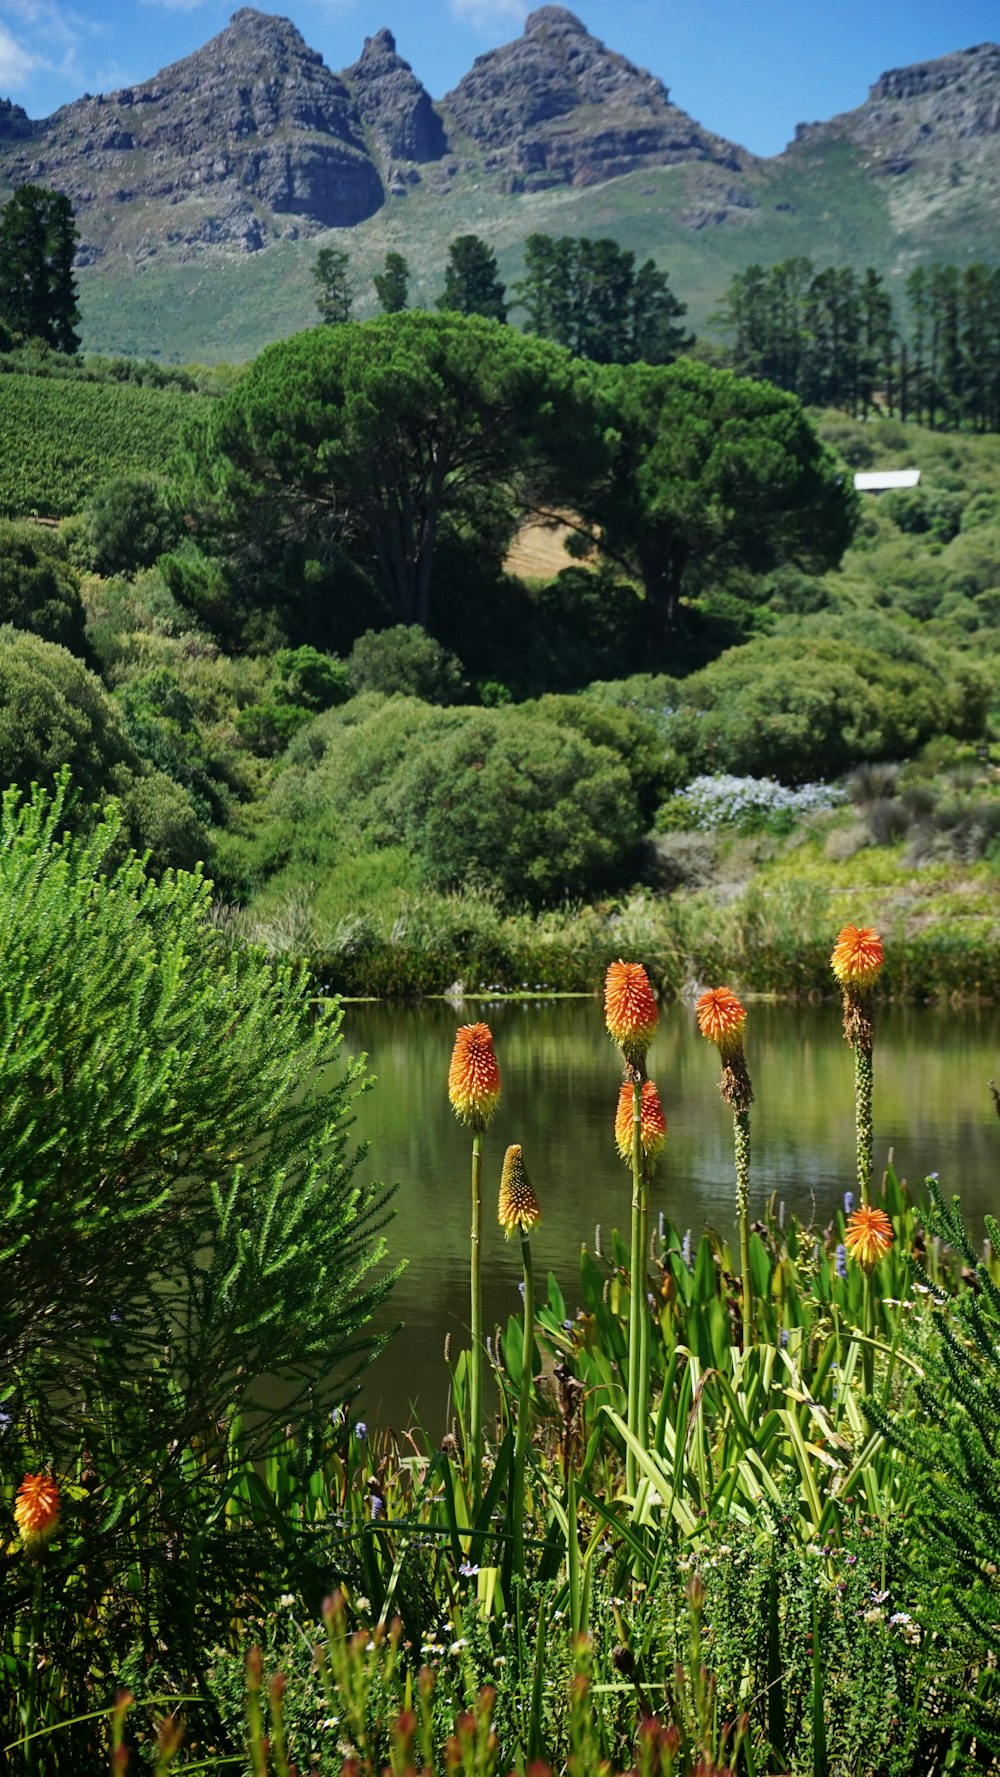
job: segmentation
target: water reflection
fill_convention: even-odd
[[[344,1040],[351,1053],[366,1052],[378,1083],[359,1105],[359,1133],[372,1143],[365,1174],[400,1183],[388,1239],[392,1256],[409,1260],[386,1317],[406,1325],[365,1383],[365,1412],[374,1420],[406,1422],[412,1400],[429,1429],[440,1430],[445,1398],[444,1342],[463,1339],[468,1316],[469,1138],[451,1113],[444,1086],[456,1023],[484,1015],[491,1024],[503,1077],[504,1095],[484,1147],[484,1316],[488,1327],[518,1310],[519,1249],[506,1244],[494,1218],[503,1149],[513,1140],[522,1143],[544,1214],[533,1239],[537,1275],[554,1270],[572,1307],[580,1242],[629,1223],[629,1179],[615,1152],[612,1130],[620,1073],[597,1001],[470,1006],[459,1018],[445,1003],[403,1010],[382,1005],[348,1007]],[[891,1149],[899,1172],[913,1180],[937,1170],[947,1191],[958,1190],[971,1221],[999,1209],[1000,1131],[986,1082],[1000,1076],[1000,1013],[990,1010],[892,1009],[880,1010],[876,1042],[876,1168],[882,1168]],[[798,1214],[825,1223],[854,1179],[853,1060],[841,1037],[837,1009],[754,1005],[747,1033],[747,1054],[757,1096],[752,1115],[754,1203],[761,1204],[773,1189]],[[717,1053],[697,1035],[692,1012],[675,1006],[666,1010],[648,1060],[664,1104],[670,1133],[652,1196],[653,1217],[662,1208],[681,1229],[733,1225],[732,1125],[718,1092]]]

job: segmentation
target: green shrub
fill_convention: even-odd
[[[84,615],[78,577],[66,559],[66,547],[56,533],[25,524],[0,522],[0,624],[9,624],[66,647],[77,656],[87,657]]]
[[[209,885],[183,873],[152,885],[135,858],[115,865],[123,838],[114,821],[84,841],[65,837],[62,795],[21,804],[13,791],[4,799],[0,832],[0,928],[2,938],[0,1168],[18,1187],[4,1192],[0,1212],[4,1281],[0,1320],[4,1407],[0,1473],[6,1499],[28,1470],[65,1476],[62,1528],[46,1557],[46,1663],[100,1709],[119,1678],[156,1690],[155,1669],[173,1689],[197,1690],[214,1643],[229,1636],[234,1598],[278,1593],[293,1552],[264,1523],[233,1532],[228,1508],[238,1488],[246,1504],[263,1494],[251,1463],[294,1423],[308,1443],[381,1342],[365,1325],[390,1280],[373,1281],[385,1193],[353,1177],[357,1157],[348,1130],[362,1072],[339,1057],[339,1011],[314,1004],[305,975],[225,945],[209,921]],[[0,1717],[6,1740],[18,1735],[16,1692],[25,1693],[29,1641],[6,1635],[1,1650],[6,1675]],[[0,1572],[0,1621],[26,1614],[32,1577],[20,1559]],[[60,1735],[60,1768],[85,1772],[102,1766],[86,1722]],[[76,1713],[52,1691],[49,1720]]]
[[[89,501],[86,511],[94,566],[104,575],[124,574],[131,575],[141,569],[152,567],[160,556],[174,545],[180,536],[179,518],[172,512],[164,486],[148,476],[128,475],[105,484]]]
[[[26,791],[36,782],[51,787],[66,767],[80,796],[74,810],[74,821],[83,827],[93,822],[92,805],[104,803],[111,796],[122,798],[130,839],[139,851],[150,850],[155,869],[205,858],[209,844],[185,790],[145,765],[128,733],[120,709],[94,674],[63,647],[8,627],[0,629],[0,786],[14,785]],[[175,839],[179,848],[176,854],[168,848]]]
[[[245,707],[235,717],[235,727],[241,737],[253,750],[266,755],[279,753],[300,729],[312,720],[315,715],[344,702],[352,695],[352,683],[345,663],[306,644],[295,649],[282,649],[273,657],[271,682],[262,701]]]
[[[472,883],[539,906],[567,895],[589,894],[624,878],[644,827],[638,794],[620,755],[530,708],[440,708],[406,698],[381,699],[370,692],[316,720],[294,740],[274,800],[292,829],[292,854],[307,870],[347,848],[369,850],[402,845],[413,854],[418,880],[443,890]]]
[[[355,642],[347,664],[351,684],[356,691],[403,695],[442,705],[459,703],[466,689],[460,660],[419,626],[398,624],[382,631],[369,630]]]
[[[972,665],[952,661],[950,680],[943,684],[937,672],[915,662],[890,660],[860,643],[812,637],[801,627],[793,634],[764,638],[728,652],[710,666],[683,682],[680,707],[669,723],[669,738],[689,776],[726,770],[740,775],[773,776],[786,783],[837,776],[864,759],[903,758],[940,732],[962,735],[981,733],[990,690],[988,679]]]

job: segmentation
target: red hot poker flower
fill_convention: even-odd
[[[498,1220],[508,1240],[516,1228],[527,1234],[541,1216],[540,1208],[524,1164],[521,1145],[515,1144],[507,1148],[503,1165],[499,1195]]]
[[[647,1079],[642,1085],[640,1107],[642,1151],[649,1160],[657,1159],[665,1144],[667,1133],[666,1120],[655,1084]],[[627,1163],[632,1157],[634,1099],[634,1086],[627,1081],[620,1089],[615,1125],[615,1140],[620,1155]]]
[[[874,983],[882,969],[884,960],[882,938],[873,928],[846,925],[840,932],[830,960],[833,973],[842,987],[868,988]]]
[[[890,1249],[894,1238],[892,1226],[888,1216],[883,1209],[862,1204],[853,1211],[846,1224],[844,1243],[848,1254],[869,1274]]]
[[[478,1130],[483,1129],[492,1117],[501,1093],[501,1082],[490,1029],[484,1022],[460,1027],[457,1032],[448,1075],[448,1091],[450,1102],[460,1120]]]
[[[654,1036],[658,1020],[658,1009],[646,971],[642,964],[619,961],[611,963],[607,971],[605,987],[605,1009],[607,1030],[629,1061],[644,1056]]]
[[[742,1051],[742,1042],[747,1014],[737,996],[726,986],[705,991],[696,1004],[696,1015],[700,1033],[717,1046],[723,1059],[729,1060]]]
[[[60,1509],[60,1496],[58,1486],[52,1478],[46,1475],[26,1474],[17,1492],[14,1507],[14,1516],[23,1546],[27,1552],[33,1552],[46,1544],[58,1525]]]

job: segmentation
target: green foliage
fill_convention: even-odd
[[[6,1279],[0,1318],[5,1423],[0,1468],[8,1499],[27,1469],[59,1476],[65,1529],[46,1559],[48,1671],[73,1676],[70,1696],[46,1679],[48,1720],[76,1714],[80,1696],[102,1708],[117,1677],[161,1675],[177,1693],[203,1682],[208,1649],[230,1633],[235,1592],[280,1584],[295,1550],[283,1539],[252,1466],[293,1421],[310,1441],[380,1343],[365,1327],[392,1280],[374,1281],[385,1199],[380,1187],[357,1183],[348,1127],[362,1071],[339,1057],[339,1012],[313,1004],[304,975],[245,951],[226,951],[209,920],[209,885],[185,874],[152,885],[135,859],[116,864],[121,835],[113,819],[84,842],[64,837],[63,793],[24,804],[7,794],[0,831],[0,921],[4,934],[4,1067],[0,1135],[4,1176],[19,1181],[0,1205],[0,1238]],[[17,1732],[12,1700],[33,1650],[8,1626],[31,1600],[32,1571],[22,1559],[3,1563],[4,1739]],[[60,1740],[69,1769],[99,1769],[93,1724],[83,1723]]]
[[[149,772],[128,734],[116,701],[105,692],[97,676],[62,647],[8,627],[0,630],[0,785],[16,785],[26,792],[34,782],[52,786],[67,767],[81,798],[73,816],[82,826],[93,822],[92,804],[103,803],[112,795],[121,799],[129,837],[139,850],[150,849],[152,866],[159,871],[173,865],[191,866],[207,852],[207,839],[185,790],[158,771]]]
[[[483,506],[503,505],[509,535],[529,470],[536,488],[556,464],[565,483],[571,472],[566,449],[596,451],[587,397],[567,356],[545,342],[530,340],[483,318],[406,312],[354,327],[319,328],[265,350],[230,396],[210,407],[179,462],[184,503],[196,513],[201,543],[241,564],[248,579],[275,563],[277,551],[312,539],[314,557],[327,559],[332,548],[346,549],[377,581],[403,623],[429,625],[436,552],[445,536],[479,523]]]
[[[386,254],[383,271],[374,275],[373,281],[381,310],[386,314],[402,312],[408,305],[409,267],[404,255],[391,250]]]
[[[814,639],[802,633],[759,640],[733,650],[682,683],[677,712],[669,724],[669,737],[686,777],[719,770],[745,775],[774,776],[787,784],[838,775],[860,760],[903,758],[937,733],[980,733],[988,689],[974,670],[953,662],[951,680],[943,682],[937,672],[914,662],[895,662],[855,641]]]
[[[501,707],[489,710],[438,709],[409,698],[382,699],[370,693],[310,725],[295,741],[275,794],[291,827],[293,854],[307,868],[320,847],[377,849],[402,845],[412,854],[420,880],[441,890],[468,884],[491,886],[510,900],[542,904],[603,887],[625,871],[643,830],[638,799],[622,757],[536,710]],[[617,730],[621,742],[631,737],[626,726]]]
[[[94,565],[102,575],[131,574],[154,565],[157,559],[176,543],[179,533],[179,517],[171,508],[167,493],[162,484],[147,476],[131,475],[109,482],[98,489],[89,501],[86,508]]]
[[[437,302],[437,308],[467,315],[480,315],[500,323],[506,322],[508,309],[505,288],[499,276],[496,254],[486,241],[474,234],[465,234],[458,237],[449,244],[444,290]]]
[[[11,194],[0,217],[0,320],[12,336],[25,340],[36,338],[60,353],[74,354],[80,342],[74,328],[79,319],[73,265],[78,237],[70,200],[60,192],[25,182]]]
[[[687,309],[670,291],[667,277],[650,258],[636,271],[634,252],[621,248],[615,240],[549,236],[535,231],[525,241],[525,277],[513,288],[517,304],[527,311],[527,329],[567,347],[575,356],[602,362],[666,364],[694,343],[679,324]]]
[[[350,683],[356,692],[371,691],[387,695],[398,694],[440,705],[458,704],[467,688],[459,659],[418,626],[398,625],[382,631],[368,631],[355,642],[347,664]]]
[[[271,682],[262,701],[245,706],[235,716],[235,727],[240,736],[258,752],[271,755],[281,751],[298,731],[318,713],[347,701],[354,688],[347,664],[308,645],[292,649],[282,649],[273,657]]]
[[[1000,1634],[996,1619],[996,1583],[1000,1560],[1000,1447],[1000,1293],[992,1267],[972,1247],[957,1197],[946,1203],[935,1174],[926,1180],[930,1196],[929,1231],[962,1257],[966,1287],[955,1297],[939,1288],[933,1290],[933,1337],[922,1328],[910,1341],[920,1364],[919,1417],[903,1418],[874,1405],[872,1417],[897,1449],[914,1459],[920,1473],[920,1522],[927,1539],[927,1564],[932,1575],[939,1561],[946,1565],[949,1603],[971,1637],[971,1647],[1000,1654]],[[1000,1227],[990,1215],[985,1222],[994,1259],[1000,1255]],[[993,1730],[988,1743],[1000,1750],[1000,1734]],[[932,1283],[921,1269],[925,1289]]]
[[[312,273],[316,289],[316,302],[323,325],[342,325],[350,321],[353,301],[349,278],[350,256],[344,248],[324,247],[317,254]]]
[[[761,573],[789,560],[815,571],[837,564],[852,537],[857,502],[831,454],[823,447],[795,398],[764,384],[684,360],[663,369],[640,365],[605,368],[600,382],[612,439],[612,462],[608,481],[584,492],[580,506],[600,531],[602,550],[637,573],[645,590],[650,643],[662,652],[676,623],[679,599],[692,572],[736,566]]]
[[[67,562],[65,545],[60,538],[38,527],[0,522],[0,623],[29,631],[46,640],[60,644],[74,654],[85,657],[88,653],[78,576]]]
[[[182,422],[200,407],[200,397],[175,390],[33,377],[0,376],[0,431],[6,443],[0,465],[0,514],[13,515],[38,513],[59,516],[77,512],[98,489],[119,476],[160,474],[181,430]]]

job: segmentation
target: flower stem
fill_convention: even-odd
[[[866,1271],[863,1281],[863,1314],[862,1319],[864,1338],[862,1353],[863,1384],[866,1396],[872,1396],[874,1391],[874,1308],[873,1281],[871,1275]]]
[[[641,1080],[633,1074],[632,1182],[628,1363],[627,1426],[637,1440],[641,1439],[639,1420],[643,1298],[644,1294],[645,1255],[643,1245],[643,1213],[645,1194],[643,1174],[641,1107]],[[638,1467],[634,1453],[630,1447],[626,1455],[626,1489],[634,1498],[638,1482]]]
[[[857,1174],[862,1204],[870,1206],[873,1171],[873,1064],[871,1047],[858,1042],[854,1047],[855,1063],[857,1157]]]
[[[743,1343],[744,1351],[749,1350],[753,1340],[753,1303],[749,1240],[749,1195],[750,1133],[749,1110],[734,1110],[734,1134],[736,1177],[736,1197],[739,1225]]]
[[[526,1451],[528,1438],[534,1350],[534,1303],[533,1267],[529,1238],[522,1229],[520,1233],[523,1269],[524,1297],[522,1359],[517,1420],[515,1434],[512,1528],[512,1572],[524,1580],[524,1480]]]
[[[468,1408],[469,1423],[467,1428],[471,1449],[470,1480],[473,1499],[478,1500],[481,1485],[483,1360],[481,1252],[481,1182],[482,1136],[478,1130],[473,1134],[471,1184],[470,1289],[470,1331],[471,1343],[469,1373]]]
[[[37,1742],[33,1739],[37,1705],[38,1667],[42,1630],[42,1601],[43,1577],[41,1560],[36,1558],[30,1611],[25,1696],[22,1712],[23,1732],[22,1748],[24,1777],[35,1777],[36,1769]]]

